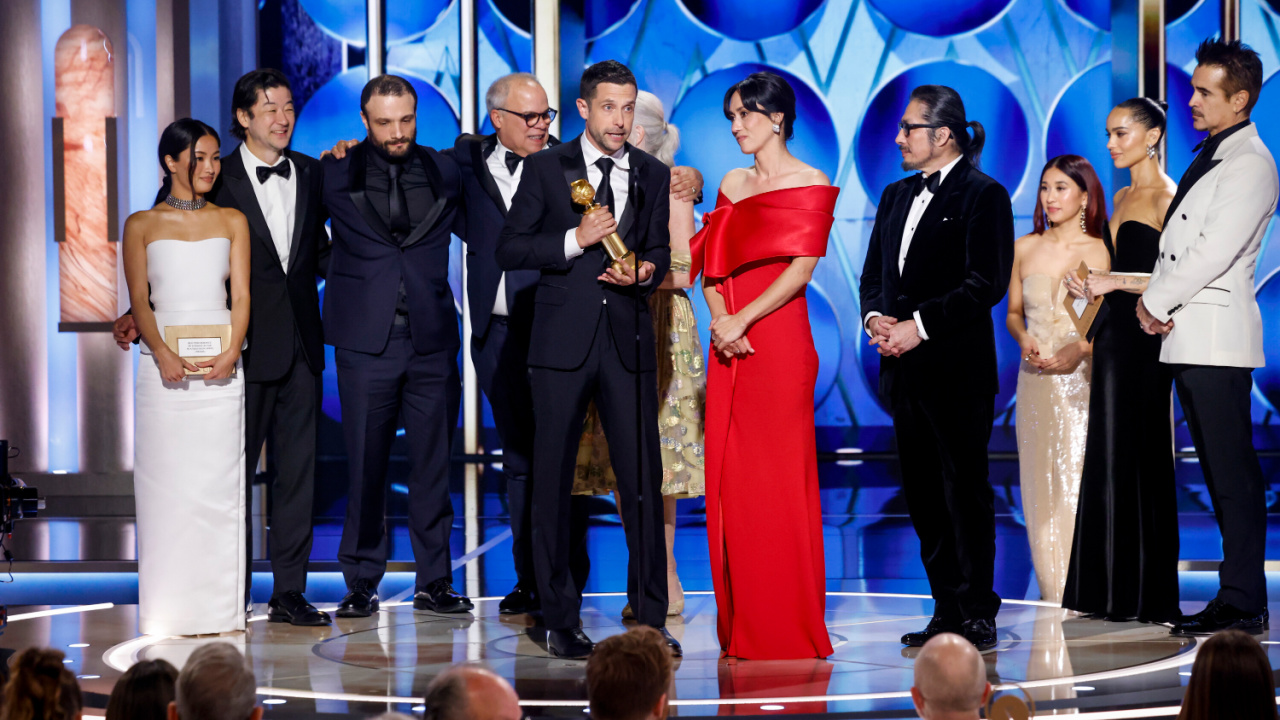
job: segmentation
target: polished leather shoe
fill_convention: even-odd
[[[332,621],[328,613],[320,611],[308,602],[300,591],[289,591],[277,597],[273,597],[268,605],[268,621],[276,623],[287,623],[297,626],[325,626],[330,625]]]
[[[658,628],[673,656],[680,659],[683,655],[682,648],[678,640],[673,637],[667,628]]]
[[[336,611],[336,615],[341,618],[355,618],[368,617],[379,610],[379,599],[374,585],[366,580],[357,580],[341,601]]]
[[[1202,612],[1185,617],[1171,629],[1171,635],[1182,637],[1193,637],[1210,635],[1220,631],[1234,629],[1255,635],[1262,634],[1269,630],[1269,612],[1265,607],[1259,614],[1250,614],[1215,598]]]
[[[900,642],[904,645],[911,647],[921,647],[931,638],[944,632],[951,632],[957,634],[962,634],[963,630],[959,623],[946,620],[936,615],[931,618],[926,628],[922,631],[907,633],[902,636]]]
[[[441,613],[458,613],[470,611],[474,606],[469,598],[455,591],[450,581],[444,577],[431,583],[424,588],[415,592],[412,606],[416,610],[426,610]]]
[[[581,628],[573,628],[566,630],[547,630],[547,646],[550,653],[554,657],[570,659],[586,659],[594,649],[595,645]]]
[[[985,651],[994,648],[998,643],[995,623],[985,619],[977,618],[964,621],[962,625],[962,635],[980,651]]]
[[[499,604],[499,613],[505,615],[529,613],[540,609],[540,603],[531,591],[517,585]]]

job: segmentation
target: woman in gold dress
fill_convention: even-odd
[[[669,616],[683,612],[684,598],[673,555],[677,499],[697,497],[704,494],[703,406],[705,399],[705,365],[694,314],[686,289],[691,287],[689,242],[694,234],[694,203],[670,197],[670,228],[671,269],[651,297],[650,306],[657,341],[660,437],[663,472],[664,521],[667,556]],[[616,492],[616,484],[609,460],[609,452],[594,404],[589,408],[579,453],[573,494],[598,495]],[[650,92],[639,91],[630,143],[672,167],[679,144],[678,128],[666,122],[662,102]],[[622,616],[631,617],[629,604]]]

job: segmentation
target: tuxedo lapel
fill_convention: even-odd
[[[884,254],[889,260],[891,275],[898,279],[901,275],[898,262],[906,222],[914,196],[910,191],[911,183],[903,182],[900,186],[893,203],[889,218],[889,226],[884,249]]]
[[[418,145],[418,156],[428,177],[429,185],[429,190],[435,197],[423,219],[402,244],[402,249],[413,245],[422,240],[435,225],[447,205],[447,197],[444,192],[444,183],[443,176],[435,162],[424,148]]]
[[[493,201],[501,214],[505,218],[507,214],[507,208],[488,166],[486,155],[492,146],[494,152],[497,148],[496,135],[491,135],[484,138],[482,142],[471,142],[471,158],[473,171],[480,185]]]
[[[571,141],[572,145],[567,154],[560,156],[562,169],[567,185],[571,185],[578,180],[587,180],[587,171],[580,138]]]
[[[253,180],[248,177],[239,149],[230,153],[225,162],[226,169],[223,174],[223,179],[236,202],[237,207],[245,216],[253,232],[274,259],[276,264],[280,264],[278,253],[252,184]]]
[[[349,196],[359,213],[378,237],[389,244],[393,244],[391,231],[376,211],[372,207],[368,199],[365,186],[367,155],[367,140],[350,149],[351,160],[348,180]]]
[[[630,232],[635,224],[638,214],[644,206],[644,199],[642,195],[644,185],[642,175],[646,166],[632,147],[628,146],[628,152],[630,168],[628,175],[628,199],[618,229],[618,234],[629,248],[636,244],[628,241]]]
[[[913,259],[918,262],[921,253],[926,252],[925,247],[937,227],[946,217],[945,210],[950,197],[962,186],[969,167],[967,160],[961,159],[939,186],[936,193],[927,206],[916,228],[903,265],[903,273],[912,266]]]
[[[293,270],[301,253],[301,239],[304,231],[305,219],[309,210],[310,186],[313,181],[311,171],[309,166],[294,160],[293,165],[296,171],[296,189],[293,226],[290,249],[289,273]]]

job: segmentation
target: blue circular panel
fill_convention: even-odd
[[[1029,154],[1028,126],[1022,108],[1008,88],[992,75],[976,67],[952,61],[941,61],[914,66],[902,72],[882,87],[869,104],[855,139],[858,172],[869,198],[878,200],[887,185],[903,178],[906,173],[901,167],[901,156],[894,142],[901,117],[913,88],[927,84],[940,84],[954,88],[963,98],[968,119],[981,122],[987,135],[981,159],[982,170],[1002,184],[1011,195],[1015,194],[1025,173]]]
[[[337,140],[352,139],[363,139],[367,134],[360,117],[360,94],[367,81],[367,71],[362,65],[335,76],[310,98],[299,116],[292,143],[294,149],[314,157],[333,146]],[[402,76],[411,82],[418,95],[417,122],[417,143],[434,148],[450,148],[459,132],[459,124],[451,106],[438,90],[425,81],[402,70],[390,68],[389,72]]]
[[[1081,19],[1096,28],[1103,31],[1111,31],[1111,0],[1062,0],[1063,4]],[[1166,24],[1170,24],[1176,21],[1196,6],[1202,0],[1166,0],[1165,15]]]
[[[303,8],[315,23],[328,33],[341,40],[357,46],[365,46],[366,40],[366,0],[299,0]],[[393,10],[387,13],[386,22],[387,43],[396,43],[410,39],[425,32],[436,23],[450,5],[452,0],[415,0],[411,2],[396,3]]]
[[[752,157],[742,153],[730,130],[731,124],[723,115],[723,97],[727,89],[753,72],[768,71],[783,77],[794,89],[797,99],[797,119],[793,138],[788,144],[790,150],[796,157],[835,178],[840,152],[834,124],[824,102],[810,86],[785,70],[754,63],[744,63],[709,74],[690,89],[672,113],[671,121],[680,128],[682,141],[677,158],[677,164],[695,167],[703,174],[708,198],[712,197],[725,174],[731,169],[752,165]]]
[[[680,0],[686,11],[710,30],[732,39],[746,41],[754,41],[791,32],[797,28],[823,5],[823,0],[776,0],[751,4],[749,11],[743,3],[730,0]]]
[[[898,0],[869,0],[870,4],[893,25],[913,33],[935,37],[944,37],[967,33],[979,28],[997,18],[1012,4],[1012,0],[966,0],[959,2],[931,3],[924,7],[917,3]]]
[[[584,9],[585,13],[585,36],[588,41],[597,39],[609,31],[629,16],[639,4],[640,0],[586,0]]]

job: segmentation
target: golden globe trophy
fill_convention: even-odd
[[[618,234],[614,232],[603,238],[602,242],[612,261],[612,268],[624,275],[635,271],[634,254],[627,248]],[[572,182],[570,186],[572,202],[585,207],[584,214],[589,214],[601,207],[594,203],[595,191],[591,184],[585,179],[580,179]]]

